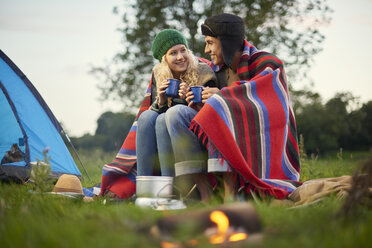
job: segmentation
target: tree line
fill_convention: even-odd
[[[358,98],[347,92],[340,93],[336,93],[334,97],[323,103],[321,96],[317,93],[306,90],[291,90],[292,103],[295,113],[298,137],[302,137],[306,154],[317,153],[325,153],[339,150],[341,148],[352,151],[363,150],[368,150],[372,148],[372,100],[365,103],[359,103]],[[134,114],[126,112],[121,112],[115,113],[109,112],[105,112],[97,119],[97,128],[94,135],[86,134],[80,137],[76,137],[70,138],[77,148],[84,149],[102,149],[105,151],[115,151],[120,148],[135,118]]]
[[[372,100],[362,104],[358,102],[358,98],[348,92],[336,93],[334,97],[330,99],[323,104],[320,95],[311,91],[302,90],[292,92],[293,105],[296,116],[297,130],[299,137],[303,137],[303,142],[306,153],[324,153],[339,150],[340,148],[352,151],[363,150],[368,150],[372,148]]]
[[[150,0],[124,0],[121,6],[114,7],[114,13],[121,17],[122,23],[118,30],[122,36],[122,48],[106,65],[92,67],[91,72],[101,81],[100,88],[103,101],[108,98],[118,100],[125,110],[121,113],[104,112],[97,121],[97,129],[94,135],[87,134],[81,137],[72,139],[77,147],[86,149],[101,148],[107,151],[119,149],[128,132],[149,81],[154,60],[151,54],[151,43],[157,32],[165,28],[175,28],[182,32],[186,37],[192,50],[196,56],[204,57],[204,40],[200,33],[200,25],[207,17],[224,12],[232,13],[241,16],[246,26],[246,39],[259,49],[274,53],[285,62],[288,79],[289,83],[296,82],[298,78],[306,78],[307,68],[312,67],[314,56],[322,50],[321,45],[325,38],[318,28],[323,24],[328,24],[331,20],[330,15],[332,11],[326,0],[180,0],[166,0],[162,1]],[[298,133],[302,138],[307,153],[329,152],[341,148],[352,150],[363,149],[370,149],[372,142],[372,105],[371,101],[363,104],[358,103],[358,99],[349,93],[339,93],[324,103],[319,94],[305,89],[297,90],[291,89],[291,94],[293,106],[296,116]]]
[[[125,109],[135,112],[142,99],[142,95],[149,82],[154,61],[151,50],[152,42],[156,34],[163,29],[174,28],[184,34],[188,41],[190,48],[196,56],[205,57],[204,49],[205,42],[200,30],[201,25],[207,17],[224,12],[235,14],[241,17],[245,24],[246,39],[259,49],[270,52],[278,56],[286,65],[286,72],[289,82],[295,82],[297,78],[305,78],[309,67],[312,65],[314,56],[322,50],[321,45],[325,38],[318,28],[327,24],[331,21],[330,15],[332,11],[326,0],[284,0],[280,1],[274,0],[165,0],[161,1],[153,0],[124,0],[121,5],[114,8],[114,13],[122,18],[118,31],[122,37],[122,47],[112,59],[103,66],[93,66],[91,71],[100,81],[99,87],[102,93],[102,100],[108,99],[118,99]]]

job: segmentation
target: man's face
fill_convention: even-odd
[[[224,62],[223,56],[222,55],[222,51],[221,44],[218,38],[217,38],[210,36],[205,36],[205,40],[206,44],[205,49],[205,53],[210,55],[211,57],[211,59],[215,65],[222,65]]]

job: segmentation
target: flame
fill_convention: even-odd
[[[246,239],[248,234],[244,233],[234,233],[230,235],[229,232],[229,219],[222,211],[216,210],[210,214],[210,220],[217,224],[217,234],[214,234],[210,236],[209,242],[212,244],[219,244],[223,243],[227,240],[230,242],[235,242]]]
[[[210,216],[211,221],[215,222],[217,224],[218,232],[219,233],[226,233],[228,229],[229,225],[229,220],[225,214],[221,211],[216,210],[211,213]]]
[[[215,210],[210,215],[210,220],[216,223],[217,225],[217,234],[211,235],[210,238],[210,243],[215,244],[220,244],[224,242],[226,238],[226,234],[229,226],[229,221],[226,215],[221,211]]]
[[[174,248],[178,247],[176,243],[164,241],[161,242],[161,247],[164,248]]]
[[[235,242],[246,239],[249,236],[245,233],[234,233],[236,234],[232,234],[229,238],[230,243],[231,242]]]
[[[209,236],[209,242],[212,244],[222,244],[226,242],[235,242],[243,240],[247,238],[248,234],[244,232],[234,232],[230,226],[229,228],[229,219],[222,211],[216,210],[211,212],[210,216],[210,220],[215,223],[216,223],[217,227],[217,232]],[[161,248],[175,248],[184,247],[185,243],[181,243],[162,241],[161,244]],[[193,239],[187,241],[187,247],[192,247],[198,245],[198,240]]]

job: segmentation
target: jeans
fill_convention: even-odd
[[[230,170],[228,163],[218,158],[220,154],[216,149],[214,152],[209,152],[209,157],[208,159],[206,149],[200,145],[198,137],[189,128],[191,121],[197,113],[197,111],[184,105],[177,105],[167,110],[165,117],[168,130],[173,150],[175,162],[175,175],[178,176],[188,174],[214,172],[225,172]]]
[[[137,122],[136,144],[137,164],[137,176],[148,176],[153,175],[155,166],[156,164],[160,163],[161,175],[164,176],[174,176],[174,160],[171,143],[165,120],[165,113],[159,114],[157,112],[150,110],[145,110],[140,116]]]

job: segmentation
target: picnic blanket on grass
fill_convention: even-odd
[[[269,53],[258,50],[245,40],[245,47],[238,66],[237,71],[240,81],[234,82],[231,86],[223,88],[220,92],[209,99],[192,121],[190,128],[210,147],[219,151],[223,159],[227,161],[238,175],[240,185],[248,192],[253,189],[263,193],[267,193],[280,199],[285,197],[300,185],[298,181],[300,175],[299,152],[294,114],[291,106],[283,63],[276,57]]]

